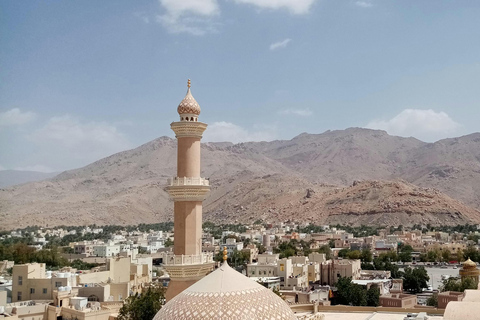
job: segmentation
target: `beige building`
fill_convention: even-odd
[[[334,285],[340,277],[350,277],[355,280],[356,279],[360,279],[361,271],[361,260],[352,260],[344,259],[342,260],[329,260],[324,262],[320,264],[320,284],[325,285]]]
[[[86,256],[84,257],[88,257],[94,255],[94,244],[90,241],[83,241],[74,244],[74,253],[77,254],[81,254]]]
[[[416,295],[405,294],[399,293],[391,293],[393,294],[389,294],[381,295],[379,301],[380,306],[385,307],[408,308],[413,308],[417,303],[417,299]]]
[[[461,301],[463,298],[464,294],[463,292],[447,291],[446,292],[442,292],[438,294],[438,308],[441,309],[445,309],[450,301]]]
[[[81,292],[88,297],[92,295],[92,301],[120,301],[126,298],[131,294],[136,292],[140,292],[145,285],[151,282],[152,276],[152,258],[142,258],[132,261],[131,257],[108,258],[105,270],[93,269],[93,271],[77,274],[75,269],[65,268],[58,272],[45,271],[45,264],[34,263],[30,264],[16,265],[13,268],[12,302],[30,300],[53,300],[55,291],[62,292],[71,292],[79,283]]]
[[[247,264],[247,276],[252,277],[274,277],[279,276],[278,269],[281,267],[278,265],[279,259],[279,254],[259,254],[257,263]],[[282,271],[283,277],[289,272],[285,270],[285,261],[282,267],[284,271]]]
[[[28,300],[51,300],[53,297],[53,290],[62,287],[71,287],[76,286],[76,277],[75,270],[54,273],[46,271],[44,263],[32,263],[30,264],[15,265],[13,268],[12,283],[12,302]]]

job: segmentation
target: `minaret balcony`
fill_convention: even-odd
[[[171,129],[175,132],[176,138],[189,137],[203,138],[202,137],[203,133],[206,129],[207,128],[207,124],[200,122],[192,121],[178,121],[180,122],[175,122],[171,123]]]
[[[188,265],[195,265],[199,264],[212,263],[214,262],[213,257],[213,253],[201,253],[203,254],[195,255],[181,255],[167,254],[164,259],[163,263],[165,266]]]
[[[172,177],[174,178],[170,178],[167,180],[168,186],[209,186],[209,181],[207,178],[193,177]]]
[[[166,189],[170,196],[172,200],[177,201],[203,201],[206,197],[210,191],[209,180],[205,178],[189,177],[176,177],[168,179],[168,185]]]

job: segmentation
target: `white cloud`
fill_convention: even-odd
[[[284,115],[292,115],[305,116],[309,116],[313,114],[313,113],[310,109],[306,108],[308,109],[287,109],[279,111],[279,114]]]
[[[195,35],[202,35],[208,32],[214,32],[215,30],[214,25],[211,19],[220,12],[217,0],[159,0],[160,4],[166,11],[164,15],[157,16],[157,20],[171,33],[189,33]]]
[[[47,166],[36,164],[38,165],[27,166],[21,167],[17,167],[12,170],[25,171],[31,171],[49,173],[54,172],[56,171]]]
[[[374,120],[368,123],[366,127],[373,129],[379,129],[387,131],[389,134],[407,137],[412,136],[425,141],[435,141],[439,139],[446,138],[457,132],[461,127],[461,125],[454,121],[449,115],[444,112],[439,112],[429,109],[425,110],[419,109],[406,109],[389,120]]]
[[[371,7],[374,5],[369,1],[357,1],[356,0],[355,5],[360,7],[367,8]]]
[[[317,0],[235,0],[236,3],[250,4],[262,9],[287,9],[295,14],[304,14],[308,13],[311,7]]]
[[[274,50],[276,50],[280,48],[285,48],[291,40],[290,38],[287,38],[283,40],[278,42],[272,43],[269,48],[273,51]]]
[[[35,113],[29,111],[25,112],[23,112],[18,108],[13,108],[13,109],[0,113],[0,126],[10,126],[21,125],[26,124],[31,122],[35,119],[36,115]]]
[[[114,125],[104,122],[83,122],[69,115],[51,118],[44,126],[30,135],[30,140],[36,144],[40,152],[37,156],[36,162],[46,163],[58,170],[61,168],[84,165],[110,155],[130,148],[131,146],[127,138]]]
[[[231,142],[235,143],[253,141],[270,141],[276,139],[276,132],[275,128],[262,128],[261,130],[253,131],[248,130],[232,123],[222,121],[220,122],[216,122],[210,125],[204,135],[204,141],[209,142]]]

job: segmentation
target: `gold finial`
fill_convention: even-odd
[[[224,246],[223,253],[223,257],[224,263],[227,259],[227,255],[228,253],[227,248],[228,247]]]
[[[192,80],[188,79],[188,85],[187,85],[189,89],[191,86],[191,81]]]

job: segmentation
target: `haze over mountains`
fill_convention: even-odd
[[[35,171],[6,170],[0,170],[0,188],[3,188],[16,185],[34,181],[38,181],[50,178],[56,176],[59,172],[53,173],[47,173]]]
[[[202,145],[202,175],[210,178],[212,192],[204,203],[204,219],[225,222],[251,222],[257,219],[272,221],[294,220],[321,223],[381,224],[406,225],[417,223],[448,224],[480,222],[480,175],[480,133],[428,143],[416,139],[391,136],[383,131],[355,128],[329,132],[319,134],[302,134],[290,140],[266,142],[233,143],[207,143]],[[8,229],[31,225],[134,224],[172,220],[173,206],[164,190],[166,179],[176,174],[176,139],[161,137],[132,150],[125,151],[100,160],[82,168],[64,172],[49,180],[29,183],[0,190],[0,229]]]

